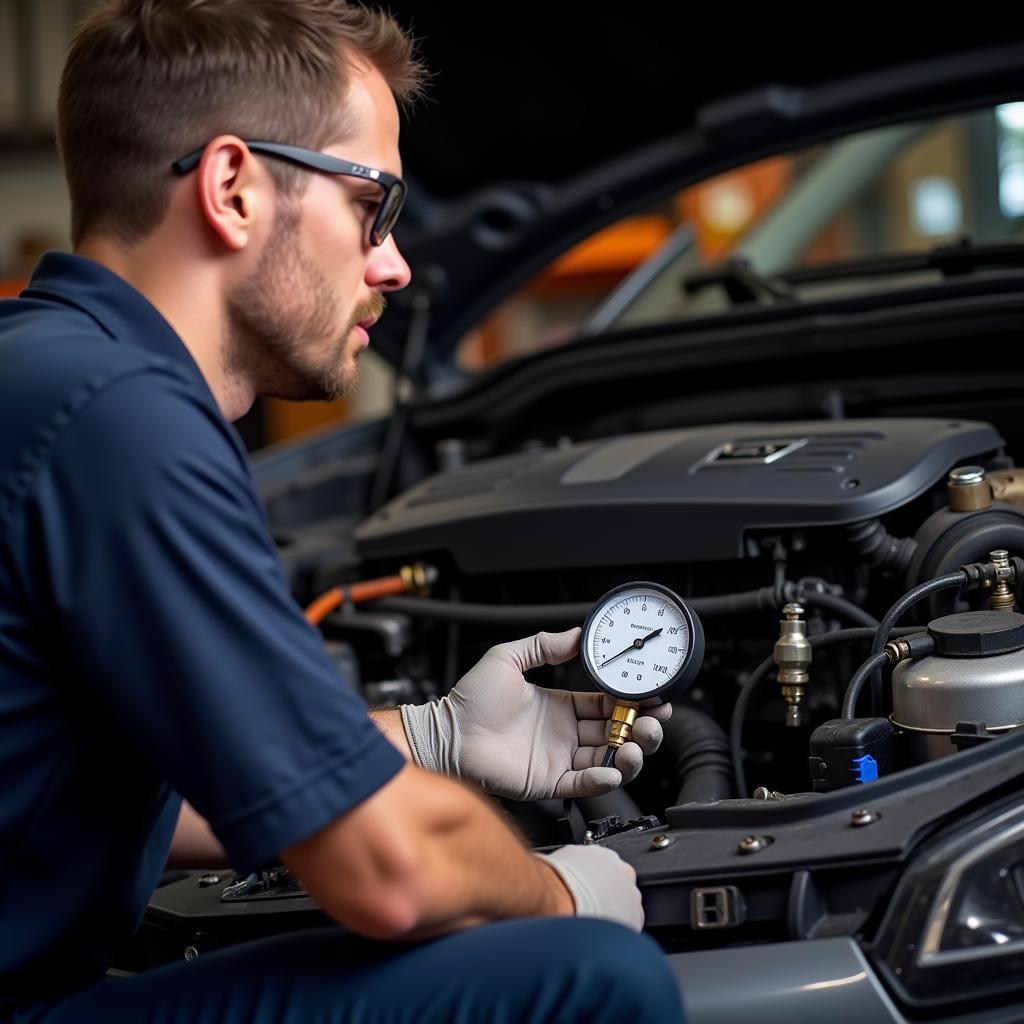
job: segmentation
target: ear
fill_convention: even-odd
[[[236,136],[225,135],[216,138],[206,147],[196,172],[197,197],[203,218],[219,239],[232,251],[241,251],[249,243],[257,217],[273,203],[267,173],[258,163],[243,141]]]

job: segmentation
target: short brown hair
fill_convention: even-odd
[[[107,0],[83,22],[72,41],[60,85],[57,129],[58,143],[71,198],[73,244],[77,246],[87,231],[102,231],[130,244],[148,235],[165,214],[172,179],[171,162],[224,132],[318,149],[344,136],[339,110],[350,80],[345,56],[354,50],[380,70],[398,101],[408,104],[421,93],[425,73],[415,57],[412,40],[389,15],[339,0]],[[282,189],[295,192],[308,180],[284,163],[269,160],[267,166]]]

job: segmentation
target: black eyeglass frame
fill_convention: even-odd
[[[370,229],[370,241],[373,246],[381,246],[392,230],[403,207],[408,187],[403,179],[380,170],[351,162],[317,151],[280,143],[243,139],[247,147],[254,152],[280,158],[305,168],[325,173],[358,178],[371,181],[382,186],[384,193]],[[196,169],[205,150],[204,146],[173,162],[171,168],[177,175],[185,175]]]

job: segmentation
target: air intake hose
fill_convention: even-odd
[[[734,793],[734,782],[728,737],[718,724],[708,715],[694,708],[676,704],[671,718],[662,724],[664,732],[663,751],[672,758],[675,778],[679,786],[676,805],[698,801],[705,802],[731,798]]]

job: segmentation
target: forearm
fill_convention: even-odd
[[[214,835],[209,825],[187,801],[183,801],[167,864],[171,868],[216,867],[226,866],[228,862],[224,849]]]
[[[519,916],[574,913],[573,900],[555,872],[531,854],[513,831],[486,802],[462,784],[409,766],[374,796],[314,836],[281,855],[324,910],[343,925],[376,938],[412,937],[444,932],[474,924]]]
[[[571,915],[574,911],[573,901],[558,875],[530,852],[519,835],[489,803],[460,783],[432,776],[440,785],[422,799],[423,813],[433,830],[421,847],[422,870],[417,876],[415,892],[420,913],[416,931],[427,933],[520,916],[547,915]]]
[[[379,710],[371,710],[370,715],[371,719],[378,728],[407,761],[412,761],[412,755],[401,717],[401,712],[397,709],[381,709]]]

